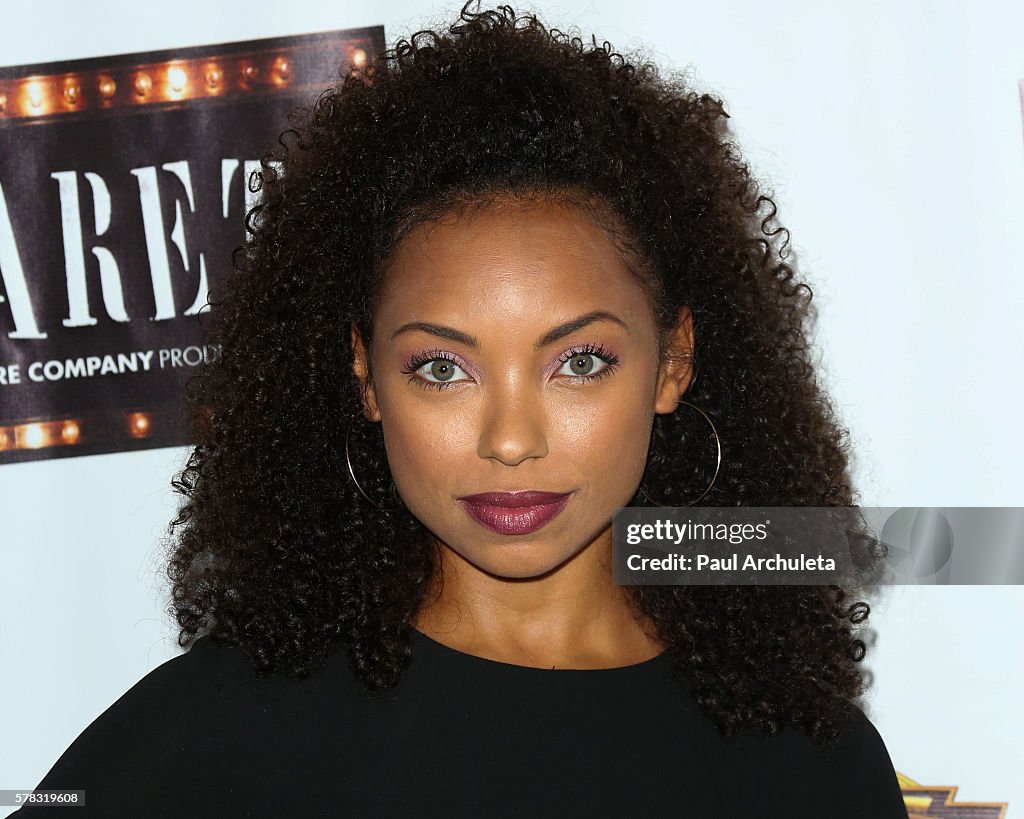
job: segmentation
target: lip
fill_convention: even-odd
[[[493,531],[507,535],[520,535],[535,531],[554,519],[567,505],[572,493],[555,493],[529,490],[513,492],[486,492],[459,498],[467,512],[480,524]]]

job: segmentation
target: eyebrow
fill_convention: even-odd
[[[594,322],[601,321],[609,321],[619,324],[629,333],[629,327],[621,318],[607,311],[599,310],[581,315],[550,330],[534,343],[534,348],[538,350],[565,337]],[[477,339],[471,335],[450,327],[424,322],[411,322],[401,326],[389,337],[392,341],[402,333],[417,330],[460,343],[474,349],[479,349],[480,345]]]

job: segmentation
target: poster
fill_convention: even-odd
[[[244,214],[256,201],[250,177],[288,124],[288,112],[309,105],[350,66],[364,67],[384,46],[383,27],[376,27],[0,69],[0,464],[187,444],[189,433],[183,410],[183,386],[197,364],[219,353],[202,343],[202,323],[210,287],[230,271],[232,251],[245,241]]]

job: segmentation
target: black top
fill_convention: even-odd
[[[200,638],[188,652],[155,668],[86,728],[43,779],[36,789],[85,789],[85,808],[59,808],[58,816],[149,817],[315,816],[742,817],[849,817],[879,819],[907,816],[893,767],[880,736],[860,710],[853,708],[844,736],[823,751],[799,730],[787,729],[777,736],[726,740],[670,676],[669,653],[635,665],[601,670],[550,670],[511,665],[455,651],[414,630],[414,660],[395,689],[368,698],[341,650],[332,654],[324,668],[302,681],[279,676],[257,680],[244,651]],[[18,815],[32,816],[47,809],[28,805]]]

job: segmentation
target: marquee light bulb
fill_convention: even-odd
[[[39,83],[34,82],[29,84],[28,89],[28,99],[31,107],[36,108],[41,107],[43,100],[43,89]]]
[[[212,65],[207,69],[205,77],[207,84],[211,89],[215,89],[220,85],[222,78],[222,72],[218,65]]]
[[[129,431],[133,437],[144,437],[148,435],[150,430],[150,419],[147,413],[130,413],[128,417]]]
[[[34,423],[23,426],[22,439],[24,448],[35,449],[42,447],[45,443],[45,433],[42,424]]]
[[[136,92],[140,97],[144,97],[148,95],[152,88],[152,80],[148,74],[144,72],[139,72],[135,77],[135,81],[134,83]]]
[[[187,82],[187,73],[179,66],[174,66],[168,69],[168,82],[173,92],[178,93],[183,91]]]

